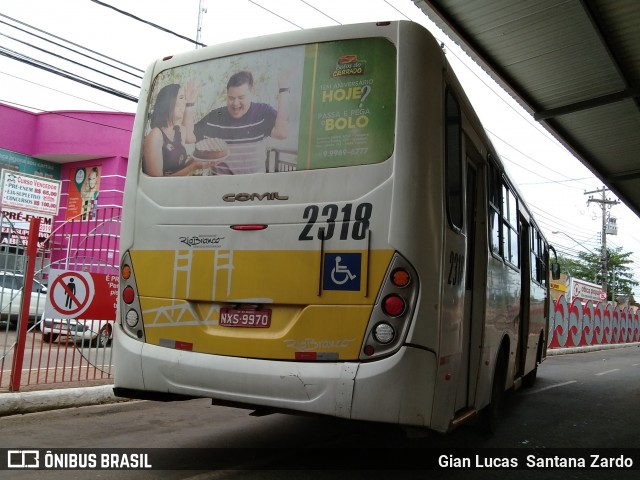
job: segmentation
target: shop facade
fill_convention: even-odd
[[[40,251],[49,251],[48,263],[79,264],[107,264],[117,266],[119,216],[121,211],[129,147],[134,114],[115,112],[67,111],[35,113],[0,103],[0,169],[2,173],[2,233],[0,244],[5,262],[0,269],[20,270],[20,262],[15,260],[33,238],[29,238],[29,223],[34,216],[40,218],[40,227],[37,241]],[[45,186],[44,193],[50,193],[46,203],[37,197],[43,189],[22,187],[31,183]],[[57,238],[56,231],[65,233]],[[55,197],[55,209],[50,207]],[[16,192],[8,192],[14,186]]]

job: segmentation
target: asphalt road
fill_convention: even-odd
[[[471,424],[447,434],[409,435],[394,426],[322,418],[281,415],[250,416],[251,411],[214,406],[206,399],[167,403],[141,402],[77,408],[0,418],[0,448],[71,449],[76,452],[88,448],[125,448],[141,452],[147,448],[163,448],[152,457],[161,464],[168,461],[174,470],[158,470],[119,472],[107,470],[25,471],[0,472],[3,478],[30,479],[42,478],[53,479],[116,478],[139,479],[163,478],[182,479],[329,479],[334,480],[359,478],[440,479],[476,478],[507,479],[553,479],[638,478],[639,471],[584,469],[521,470],[433,468],[432,455],[443,452],[451,458],[485,453],[491,458],[510,454],[515,448],[520,452],[536,454],[558,448],[568,449],[640,448],[638,401],[640,397],[640,347],[550,357],[541,365],[536,386],[510,394],[499,429],[492,437]],[[198,470],[176,470],[192,464],[193,459],[202,460],[203,451],[211,457],[211,467]],[[398,458],[409,459],[405,465],[382,468]],[[640,467],[640,453],[636,452],[636,468]]]

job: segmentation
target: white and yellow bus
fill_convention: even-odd
[[[322,28],[257,38],[200,49],[155,61],[145,75],[131,143],[123,216],[118,332],[115,336],[115,391],[118,396],[163,400],[206,397],[219,404],[276,411],[301,412],[427,428],[444,432],[483,411],[492,419],[504,392],[535,380],[538,365],[545,359],[549,305],[548,246],[519,192],[506,173],[435,39],[422,26],[409,22],[386,22]],[[171,152],[184,146],[183,164],[165,171],[151,170],[152,149],[145,146],[156,127],[169,137],[163,165],[176,161]],[[152,125],[155,112],[161,110],[161,89],[177,84],[170,123]],[[254,84],[240,93],[230,79],[240,72],[251,72]],[[257,104],[273,116],[258,121]],[[245,127],[242,110],[256,109]],[[171,128],[180,132],[178,145],[167,131]],[[259,122],[267,122],[269,128],[256,135]]]

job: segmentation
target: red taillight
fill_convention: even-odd
[[[399,268],[394,271],[391,276],[391,280],[394,285],[398,287],[405,287],[410,284],[411,279],[409,274],[405,269]]]
[[[234,230],[241,231],[250,231],[263,230],[267,228],[267,225],[261,224],[242,224],[238,225],[231,225],[230,228]]]
[[[383,301],[383,305],[382,305],[384,313],[390,316],[396,317],[400,315],[404,312],[406,304],[404,300],[398,295],[393,294],[386,297]]]
[[[125,303],[129,304],[133,303],[135,297],[135,293],[133,288],[131,286],[127,286],[123,291],[122,294],[122,298]]]

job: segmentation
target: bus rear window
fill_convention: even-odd
[[[311,44],[267,50],[197,62],[163,71],[156,77],[148,101],[147,122],[144,133],[142,167],[144,173],[151,176],[174,176],[267,173],[352,166],[379,163],[389,158],[393,152],[395,120],[396,80],[396,49],[392,43],[381,37]]]

